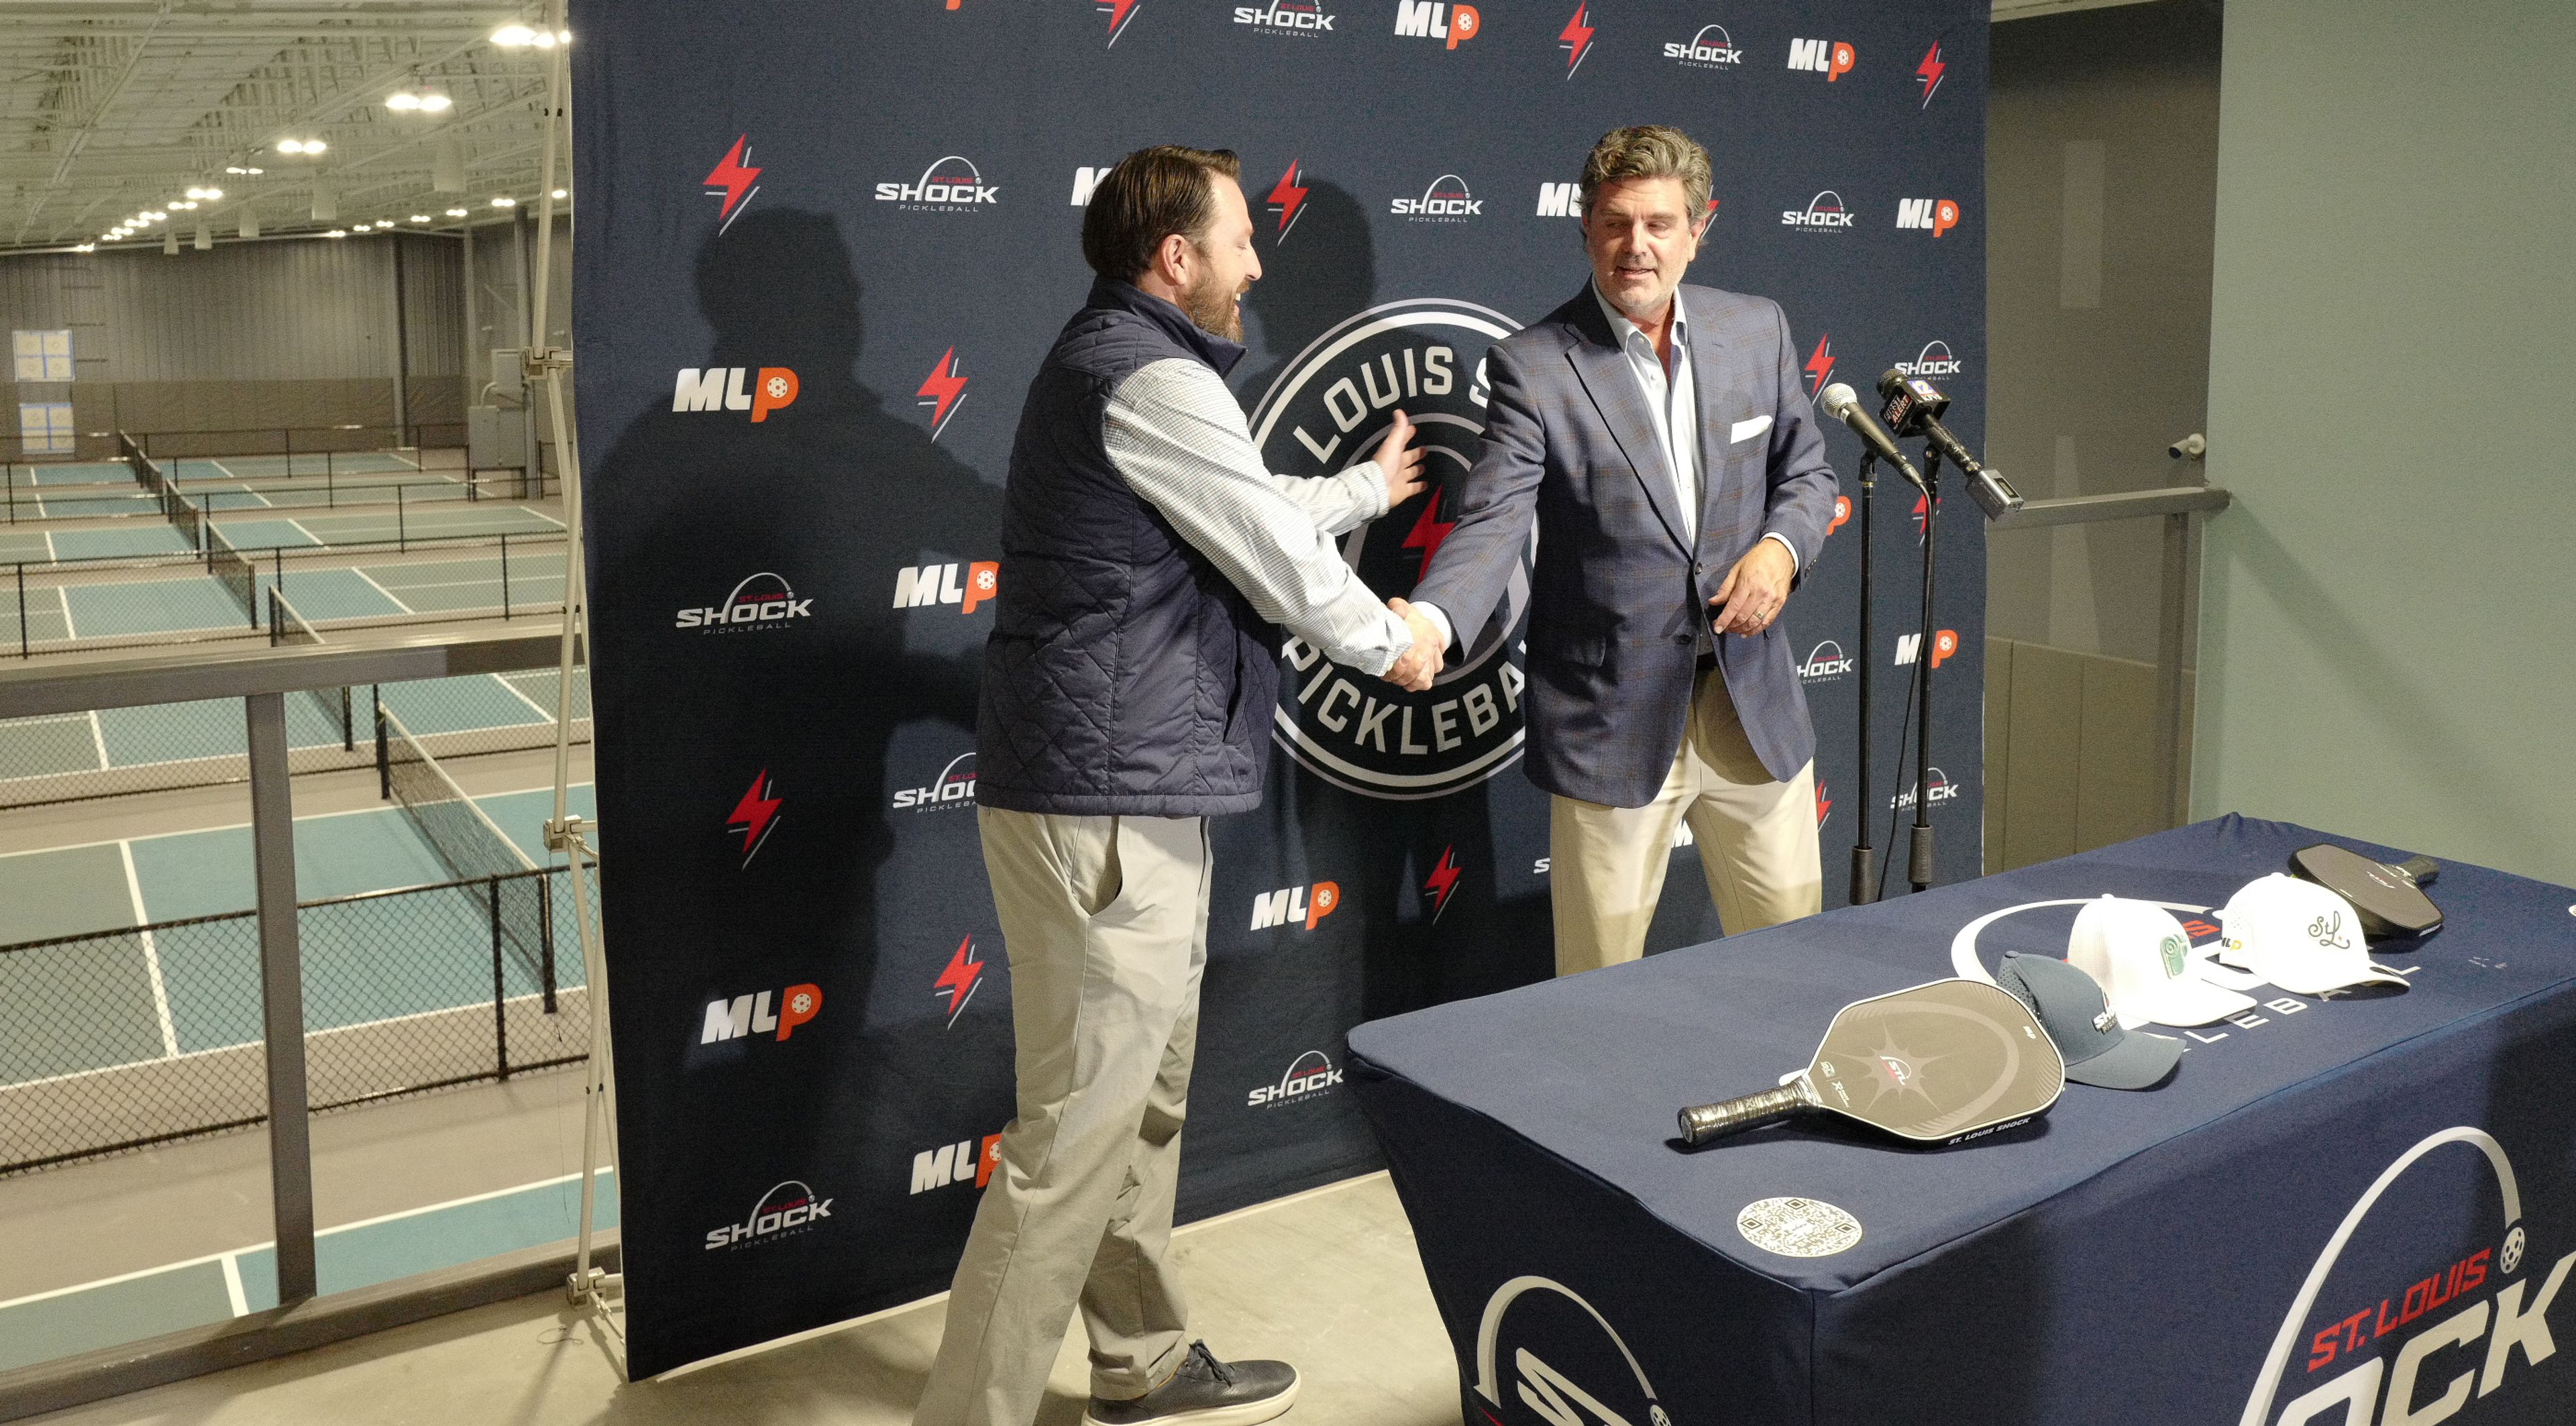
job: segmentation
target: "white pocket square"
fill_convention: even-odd
[[[1770,429],[1773,423],[1773,416],[1766,414],[1732,423],[1729,444],[1738,443],[1759,435]]]

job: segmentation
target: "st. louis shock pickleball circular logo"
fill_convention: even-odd
[[[1453,528],[1464,476],[1475,459],[1489,400],[1483,361],[1490,347],[1520,324],[1488,308],[1449,299],[1411,299],[1374,306],[1347,318],[1312,342],[1263,396],[1252,418],[1253,435],[1271,471],[1295,475],[1328,475],[1368,461],[1399,408],[1416,424],[1430,490],[1342,537],[1343,556],[1371,590],[1384,597],[1409,595]],[[1372,675],[1333,663],[1312,645],[1291,635],[1284,641],[1275,736],[1297,761],[1326,780],[1363,795],[1397,800],[1438,797],[1490,778],[1519,758],[1523,739],[1523,640],[1535,536],[1522,548],[1501,604],[1480,630],[1458,630],[1464,646],[1426,693],[1411,693]]]

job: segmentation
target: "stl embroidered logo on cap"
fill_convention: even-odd
[[[2347,900],[2327,888],[2275,872],[2249,883],[2234,894],[2220,914],[2226,937],[2220,958],[2293,993],[2315,995],[2366,984],[2406,987],[2409,983],[2391,968],[2369,961],[2358,914]]]
[[[2126,1029],[2151,1022],[2181,1027],[2206,1025],[2253,1008],[2252,998],[2202,979],[2203,963],[2192,954],[2187,932],[2169,912],[2151,903],[2105,895],[2078,911],[2066,960],[2089,974],[2106,989],[2110,1008]]]

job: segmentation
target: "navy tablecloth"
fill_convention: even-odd
[[[1458,1355],[1468,1421],[1512,1426],[2163,1421],[2274,1426],[2576,1420],[2576,1353],[2559,1355],[2553,1325],[2576,1239],[2576,892],[2473,866],[2447,865],[2433,891],[2449,922],[2424,940],[2378,943],[2374,957],[2409,973],[2407,991],[2318,998],[2257,989],[2257,1009],[2194,1033],[2176,1077],[2148,1093],[2070,1085],[2055,1109],[2032,1124],[1949,1149],[1921,1150],[1814,1120],[1684,1150],[1673,1137],[1678,1106],[1760,1090],[1806,1063],[1832,1013],[1848,1001],[1953,974],[1959,931],[1992,911],[1971,952],[1989,970],[2007,949],[2063,954],[2075,907],[2027,905],[2111,893],[2172,904],[2203,945],[2217,933],[2208,909],[2306,844],[2330,840],[2394,860],[2404,852],[2231,816],[2035,867],[1360,1027],[1351,1033],[1352,1079],[1382,1140]],[[1860,1240],[1826,1257],[1779,1257],[1738,1231],[1747,1205],[1783,1197],[1822,1201],[1858,1220]]]

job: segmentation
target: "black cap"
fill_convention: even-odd
[[[2184,1050],[2178,1039],[2125,1030],[2110,1011],[2103,989],[2086,970],[2054,957],[2006,953],[1995,982],[2029,1007],[2060,1051],[2068,1080],[2108,1088],[2134,1090],[2155,1087],[2171,1075]]]

